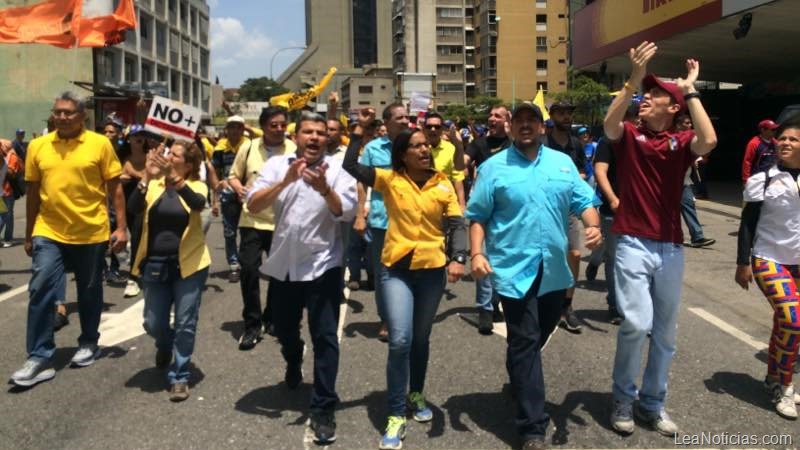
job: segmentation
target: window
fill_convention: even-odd
[[[97,63],[99,75],[101,79],[110,81],[114,79],[115,69],[115,62],[113,54],[110,52],[102,51],[104,52],[98,52],[98,63]]]
[[[462,85],[458,84],[437,84],[437,89],[440,93],[455,92],[461,92],[464,90],[463,89]]]
[[[463,53],[463,47],[459,46],[453,46],[441,45],[437,47],[437,51],[439,55],[443,56],[454,55],[458,55]]]
[[[545,70],[547,69],[548,61],[544,59],[538,59],[537,58],[536,63],[537,70]]]
[[[371,86],[359,86],[358,89],[359,94],[372,94],[373,92],[373,87]]]
[[[144,64],[143,64],[141,69],[142,75],[142,83],[146,82],[151,81],[152,75],[152,70],[150,65]]]
[[[547,39],[548,38],[539,36],[537,37],[536,38],[536,48],[537,52],[547,52]]]
[[[538,8],[543,9],[547,7],[547,3],[546,0],[536,0],[536,8]]]
[[[538,83],[538,88],[542,90],[545,94],[548,90],[548,83],[546,82],[542,82]]]
[[[536,24],[545,24],[546,26],[547,20],[547,15],[545,14],[537,14],[536,17]]]
[[[370,105],[370,102],[368,101],[359,101],[358,104],[361,105]]]
[[[463,11],[459,8],[437,8],[437,16],[445,18],[456,18],[463,17]]]
[[[566,64],[566,60],[564,59],[560,59],[559,58],[558,63],[562,64]]]
[[[441,37],[450,37],[459,36],[462,28],[456,27],[437,27],[437,35]]]
[[[143,15],[142,19],[139,24],[140,26],[140,35],[142,40],[146,40],[150,39],[150,32],[149,28],[150,26],[150,22],[148,18],[144,16]]]
[[[125,81],[128,82],[135,81],[135,62],[133,58],[125,58]]]
[[[563,14],[559,14],[558,17],[560,19],[564,19],[565,17],[565,15]]]

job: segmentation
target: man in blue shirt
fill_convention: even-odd
[[[585,227],[585,246],[591,250],[601,242],[599,215],[593,206],[594,191],[583,181],[569,156],[544,146],[539,141],[543,124],[542,113],[534,104],[522,103],[512,112],[511,131],[514,144],[481,165],[467,208],[466,217],[471,220],[470,233],[473,276],[480,277],[490,275],[504,310],[508,333],[507,366],[514,395],[518,403],[516,425],[525,450],[546,449],[544,437],[550,417],[544,411],[545,395],[540,353],[541,347],[560,319],[565,291],[574,281],[566,261],[568,216],[572,213],[581,218]],[[486,239],[486,254],[479,253]]]
[[[388,218],[382,194],[374,190],[371,194],[369,212],[366,220],[370,238],[369,250],[375,281],[375,294],[378,313],[381,320],[381,326],[378,336],[384,342],[388,337],[388,332],[384,318],[384,313],[381,284],[384,278],[384,271],[381,262],[381,255],[388,226]],[[389,105],[383,110],[382,117],[387,129],[387,135],[370,141],[365,147],[359,161],[362,165],[379,168],[392,169],[391,158],[393,139],[409,126],[409,118],[405,106],[401,103],[394,103]],[[354,228],[359,229],[364,220],[363,211],[358,211]]]

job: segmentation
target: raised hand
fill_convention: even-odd
[[[302,172],[302,176],[305,182],[309,184],[312,188],[321,194],[325,194],[330,188],[328,185],[325,175],[329,164],[322,162],[317,168],[311,169],[306,169]]]
[[[151,149],[148,153],[145,166],[145,171],[149,179],[153,179],[161,177],[162,173],[161,166],[156,163],[156,156],[164,152],[164,144],[160,144],[157,148]]]
[[[629,56],[631,61],[632,67],[630,79],[632,82],[638,85],[645,76],[647,72],[647,65],[656,53],[657,51],[657,47],[653,42],[644,41],[635,49],[631,48],[629,51]]]
[[[285,175],[284,180],[284,184],[288,185],[293,183],[301,177],[307,166],[307,164],[304,158],[296,158],[290,165]]]
[[[364,129],[368,128],[373,122],[375,119],[375,109],[370,107],[363,108],[359,111],[358,118],[358,123],[361,128]]]
[[[687,74],[686,78],[678,78],[676,81],[677,86],[681,89],[684,94],[696,91],[694,85],[699,75],[699,61],[692,59],[687,59],[686,62]]]

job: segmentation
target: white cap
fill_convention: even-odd
[[[226,122],[227,124],[234,123],[240,123],[244,125],[245,121],[243,117],[237,115],[233,115],[233,116],[228,117]]]

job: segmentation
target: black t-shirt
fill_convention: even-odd
[[[148,256],[174,256],[178,254],[181,238],[189,222],[189,214],[184,208],[180,201],[178,192],[172,189],[167,189],[151,208],[149,212],[149,231]]]
[[[582,145],[578,139],[570,135],[567,145],[563,147],[548,133],[543,137],[542,144],[552,149],[557,150],[568,155],[573,161],[577,169],[581,173],[585,173],[586,161],[586,156]]]
[[[477,168],[479,166],[489,158],[500,152],[502,150],[511,146],[512,142],[509,136],[500,137],[492,136],[487,136],[476,139],[467,146],[466,153],[474,163]]]
[[[617,192],[616,174],[615,167],[615,159],[613,150],[611,145],[606,138],[601,138],[598,143],[594,156],[594,163],[602,162],[609,164],[607,175],[610,184],[615,193]],[[607,199],[598,185],[597,190],[599,195],[604,203],[599,208],[601,214],[606,215],[612,215],[614,214],[610,207],[610,201]]]

